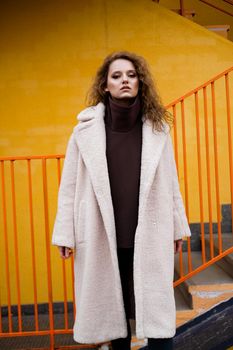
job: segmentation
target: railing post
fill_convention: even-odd
[[[45,157],[42,161],[43,186],[44,203],[44,207],[45,229],[45,234],[46,250],[47,266],[47,270],[48,292],[49,313],[50,333],[50,349],[53,350],[55,345],[54,344],[54,323],[53,306],[52,285],[51,264],[50,248],[49,227],[48,201],[48,196],[47,175],[46,160]]]
[[[200,212],[201,235],[201,239],[202,257],[202,261],[203,265],[206,261],[205,244],[204,218],[203,197],[202,175],[202,167],[201,154],[200,135],[199,114],[199,105],[198,92],[196,92],[195,95],[195,103],[196,129],[197,145],[197,149],[198,165],[197,163],[198,169],[198,174],[199,192]]]
[[[220,255],[222,252],[222,247],[221,228],[221,220],[220,203],[219,182],[219,175],[218,166],[219,162],[218,157],[218,146],[217,133],[216,112],[215,90],[215,84],[213,81],[211,84],[212,110],[213,122],[213,129],[214,149],[214,155],[215,175],[215,180],[216,196],[217,216],[218,235],[219,253]]]
[[[232,135],[231,114],[230,98],[229,85],[229,75],[227,72],[225,75],[226,100],[227,115],[228,131],[228,135],[229,161],[230,182],[231,200],[231,208],[232,226],[232,234],[233,232],[233,161],[232,142]]]
[[[34,300],[34,307],[36,332],[37,331],[39,330],[38,309],[37,304],[38,306],[37,297],[37,287],[36,270],[36,266],[35,247],[35,243],[34,226],[33,207],[32,186],[31,165],[31,159],[27,159],[28,179],[28,184],[29,204],[30,225],[31,241],[31,248],[32,260],[33,280]]]
[[[203,88],[204,115],[205,135],[206,156],[206,160],[207,178],[207,185],[208,205],[209,224],[210,250],[210,255],[212,259],[214,256],[214,248],[212,243],[213,241],[213,229],[212,208],[212,193],[211,178],[210,161],[210,157],[209,136],[209,131],[208,116],[207,95],[206,87]]]
[[[12,203],[13,221],[14,241],[15,262],[16,276],[17,299],[18,320],[18,326],[19,332],[22,332],[22,324],[21,305],[21,300],[20,285],[20,281],[19,274],[20,276],[19,263],[19,259],[18,238],[17,226],[16,211],[16,205],[15,186],[14,165],[14,161],[12,160],[10,164],[11,172],[11,185]]]
[[[10,279],[9,258],[9,252],[8,237],[7,216],[6,194],[5,187],[5,181],[4,164],[4,160],[1,160],[1,177],[2,197],[3,217],[3,227],[4,231],[5,253],[5,259],[6,277],[7,297],[7,303],[9,328],[9,332],[12,332],[13,328],[12,322],[11,305],[11,288]]]
[[[180,12],[181,16],[185,16],[184,1],[185,0],[180,0]]]

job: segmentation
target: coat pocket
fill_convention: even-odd
[[[76,226],[77,243],[80,244],[85,242],[85,233],[86,219],[86,215],[85,208],[86,202],[83,200],[81,200],[79,206],[78,212],[78,216]]]

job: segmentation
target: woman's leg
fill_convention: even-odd
[[[128,319],[135,319],[135,305],[134,288],[133,271],[133,267],[134,249],[132,248],[118,248],[117,251],[119,267],[123,296],[124,306],[127,320]]]
[[[173,338],[157,338],[159,339],[152,338],[148,338],[148,350],[172,350],[173,348]]]
[[[130,350],[131,346],[131,330],[129,321],[127,318],[127,326],[128,334],[126,338],[122,338],[111,340],[112,350]]]

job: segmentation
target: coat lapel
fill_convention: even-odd
[[[139,218],[142,218],[143,211],[149,191],[152,185],[157,167],[162,153],[163,148],[169,132],[169,126],[165,123],[163,132],[153,131],[152,128],[151,122],[143,118],[142,143],[141,166],[140,186],[139,199]]]
[[[106,139],[104,117],[105,106],[101,103],[96,106],[88,108],[79,114],[78,118],[80,122],[75,129],[76,140],[82,157],[89,173],[95,194],[99,205],[107,235],[111,241],[116,239],[114,216],[108,172],[106,153]],[[142,142],[141,167],[139,202],[139,218],[142,218],[143,211],[149,191],[153,181],[156,170],[167,136],[167,127],[164,132],[153,132],[150,122],[143,119]]]
[[[75,129],[76,140],[83,160],[90,176],[93,187],[100,209],[107,234],[112,244],[115,244],[115,229],[114,214],[112,202],[106,155],[106,142],[104,116],[105,107],[101,102],[96,106],[88,108],[79,114],[78,119],[80,122]]]

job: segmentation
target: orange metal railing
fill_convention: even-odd
[[[231,82],[231,92],[229,82],[233,77],[233,66],[190,92],[169,104],[166,108],[173,113],[175,119],[173,131],[174,151],[179,175],[178,137],[177,134],[178,130],[177,123],[179,123],[180,137],[182,141],[183,166],[184,192],[186,211],[188,219],[190,202],[189,195],[189,184],[188,179],[190,170],[187,165],[187,149],[189,141],[194,142],[194,140],[188,140],[186,135],[188,115],[191,111],[194,117],[191,122],[195,122],[196,136],[197,159],[196,160],[198,183],[197,193],[199,197],[199,203],[200,213],[199,213],[201,249],[202,255],[202,264],[193,270],[192,265],[191,242],[190,238],[187,239],[188,263],[188,273],[184,274],[182,251],[180,254],[180,265],[179,272],[180,278],[174,282],[174,287],[196,274],[205,269],[228,254],[233,252],[233,246],[223,251],[223,241],[221,223],[221,204],[219,167],[219,148],[224,155],[224,163],[228,162],[229,182],[224,184],[225,191],[229,191],[229,204],[231,204],[231,217],[233,217],[233,168],[232,145],[232,115],[230,93],[232,94],[232,79]],[[207,179],[206,200],[208,204],[209,242],[210,258],[207,262],[206,253],[206,237],[204,221],[203,181]],[[217,221],[218,254],[214,256],[213,210],[213,204],[215,204]],[[228,146],[223,147],[218,136],[219,124],[225,121],[227,136],[227,144],[225,139],[221,140]],[[224,92],[225,98],[220,100],[216,93],[216,84],[218,87],[218,91]],[[224,113],[217,116],[217,110],[219,110],[219,105]],[[203,175],[203,164],[206,168],[205,177]],[[200,113],[202,117],[202,130],[200,126]],[[211,171],[211,153],[213,158],[212,165],[213,171]],[[213,142],[212,149],[210,146],[210,140],[212,138]],[[211,133],[210,135],[210,123],[212,122]],[[204,128],[204,134],[201,141],[201,130],[203,135]],[[215,198],[213,198],[213,192],[215,192]],[[233,232],[233,224],[230,231]],[[195,156],[191,154],[192,159]],[[215,186],[213,188],[213,181]]]
[[[49,349],[61,348],[56,343],[56,334],[71,334],[75,313],[73,256],[69,261],[60,260],[58,254],[53,259],[51,245],[51,226],[56,210],[56,196],[61,174],[63,155],[48,155],[46,156],[14,157],[0,157],[0,164],[1,187],[0,196],[0,209],[2,213],[2,218],[0,222],[3,233],[1,242],[4,252],[1,258],[1,284],[4,284],[4,297],[7,302],[1,305],[2,296],[0,296],[0,337],[40,336],[45,335],[50,337]],[[224,156],[224,161],[228,163],[229,181],[224,183],[224,190],[229,192],[232,215],[233,191],[232,117],[232,109],[230,96],[232,92],[232,78],[233,67],[227,70],[195,89],[169,104],[166,108],[173,113],[175,122],[172,131],[175,157],[187,214],[189,222],[192,214],[192,199],[197,194],[199,203],[199,214],[197,222],[200,223],[200,237],[202,257],[202,264],[194,269],[192,265],[192,250],[191,243],[192,237],[187,239],[188,267],[184,263],[184,252],[179,253],[179,277],[174,283],[174,287],[201,271],[233,251],[233,246],[223,250],[221,224],[221,189],[220,176],[221,164],[220,149]],[[29,329],[24,327],[22,309],[25,303],[24,288],[30,289],[34,313],[34,328]],[[64,315],[63,326],[57,325],[54,309],[57,284],[53,281],[56,275],[62,276],[59,286],[63,294],[63,305]],[[49,323],[47,328],[41,327],[39,308],[39,301],[43,300],[48,306],[48,315]],[[191,178],[190,157],[195,165],[198,182],[197,191],[190,192]],[[227,139],[219,140],[218,130],[225,120]],[[218,253],[214,248],[214,241],[213,222],[217,220]],[[55,259],[60,261],[62,273],[54,271]],[[209,237],[210,257],[208,260],[206,249],[206,236]],[[68,304],[71,300],[73,307],[71,325],[69,321],[70,313]],[[219,101],[218,94],[219,90],[224,91],[226,99]],[[17,326],[11,311],[16,304]],[[190,128],[194,129],[196,134],[196,141],[189,133]],[[32,278],[22,283],[30,269]],[[209,233],[205,232],[205,223],[208,215]],[[194,144],[196,148],[196,161],[194,154],[189,154]],[[68,348],[84,348],[88,346],[75,345]],[[41,296],[41,284],[43,290],[47,291],[47,295]],[[24,270],[20,267],[26,258],[26,264]],[[219,115],[219,103],[221,103],[221,112],[226,112]],[[27,240],[23,243],[21,238],[28,236]],[[29,222],[26,227],[24,221]],[[68,286],[72,288],[71,293]]]
[[[55,345],[55,336],[58,334],[72,334],[72,328],[68,320],[68,285],[67,268],[69,261],[61,260],[62,282],[60,286],[63,290],[64,327],[56,327],[54,320],[54,306],[52,274],[51,242],[50,217],[49,212],[51,205],[49,201],[48,170],[48,162],[56,163],[52,176],[50,172],[51,181],[57,181],[57,189],[59,184],[61,175],[61,161],[65,155],[50,155],[46,156],[14,157],[4,157],[0,158],[1,175],[1,185],[2,227],[4,235],[3,242],[4,240],[4,263],[6,281],[3,282],[5,286],[7,303],[7,323],[2,311],[5,306],[0,304],[0,338],[9,337],[32,336],[38,335],[43,336],[50,336],[49,349],[60,349],[65,347]],[[43,205],[44,212],[41,216],[44,220],[44,235],[43,246],[46,252],[44,256],[46,261],[46,267],[43,271],[46,277],[42,288],[47,289],[47,296],[43,303],[48,305],[48,314],[49,326],[45,330],[39,314],[38,291],[41,287],[37,284],[38,264],[42,262],[38,257],[38,251],[35,240],[35,219],[38,214],[35,214],[36,200],[33,196],[32,164],[34,167],[34,173],[36,165],[36,177],[40,178],[41,182]],[[30,230],[26,244],[31,256],[28,260],[28,266],[31,265],[32,277],[32,284],[30,287],[32,292],[34,304],[34,329],[28,330],[28,327],[23,327],[22,302],[21,298],[23,290],[22,282],[23,276],[29,272],[20,270],[20,254],[19,243],[18,217],[23,216],[31,222],[29,226]],[[17,171],[19,177],[23,173],[27,180],[27,189],[24,183],[27,193],[27,203],[17,198],[15,169],[17,164],[19,167]],[[72,285],[72,295],[71,299],[73,306],[72,318],[71,325],[74,321],[75,316],[74,287],[74,262],[72,256],[70,261],[71,275],[71,279],[68,284]],[[96,345],[77,345],[65,346],[70,349],[91,348],[96,348]],[[12,314],[13,304],[17,306],[17,324],[14,324]],[[10,245],[13,245],[13,256],[9,251],[11,232],[9,232],[9,225],[13,231],[13,240]],[[13,278],[10,270],[13,263],[15,275]],[[16,303],[12,303],[12,295],[15,294]],[[12,221],[10,224],[8,211],[11,211],[11,217]],[[21,186],[21,180],[20,178],[17,187]],[[40,167],[41,173],[37,174]],[[9,202],[11,202],[12,208],[10,208]],[[20,208],[17,202],[20,202]],[[16,283],[13,280],[15,276]],[[12,288],[14,283],[15,289]],[[47,347],[40,349],[48,349]]]

